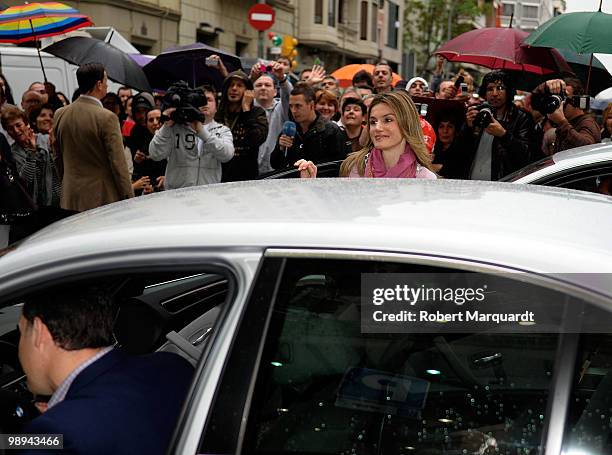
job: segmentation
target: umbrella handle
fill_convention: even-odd
[[[43,74],[44,82],[47,83],[47,79],[42,59],[40,52],[40,43],[38,40],[34,31],[32,20],[30,18],[29,22],[31,27],[32,33],[36,42],[36,47],[41,67]]]

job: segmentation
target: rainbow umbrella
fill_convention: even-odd
[[[73,30],[94,24],[89,17],[82,14],[76,9],[64,4],[56,2],[34,2],[6,8],[0,14],[0,43],[20,43],[33,40],[37,42],[37,49],[45,82],[47,81],[38,44],[41,38],[63,34]]]

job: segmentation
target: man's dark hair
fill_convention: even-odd
[[[61,287],[32,295],[25,300],[22,311],[25,319],[31,324],[37,316],[47,327],[55,343],[61,348],[69,351],[90,348],[97,348],[109,346],[114,344],[113,326],[117,308],[108,290],[100,286],[87,285]]]
[[[354,75],[352,79],[352,85],[355,86],[361,83],[366,82],[368,86],[373,87],[373,79],[371,74],[365,70],[361,70],[354,74]]]
[[[304,73],[308,72],[312,72],[312,68],[307,68],[303,69],[300,73],[300,78],[302,77]]]
[[[500,83],[506,87],[506,105],[512,105],[514,101],[514,97],[516,94],[516,90],[513,83],[512,79],[509,73],[500,70],[496,70],[488,73],[484,76],[481,84],[479,90],[479,96],[484,99],[486,99],[487,86],[491,83]]]
[[[198,87],[202,92],[203,93],[212,93],[215,97],[216,99],[217,95],[217,91],[213,86],[208,84],[205,84]]]
[[[81,93],[86,93],[92,90],[95,86],[98,81],[102,81],[104,77],[105,70],[103,65],[99,63],[87,63],[80,66],[77,70],[76,75],[79,87]]]
[[[342,111],[341,111],[343,114],[347,106],[351,105],[355,105],[359,106],[361,110],[363,115],[365,116],[367,112],[367,108],[365,104],[360,99],[352,98],[349,98],[351,97],[345,99],[342,105]]]
[[[290,94],[291,95],[295,96],[299,95],[303,95],[305,100],[307,103],[314,102],[315,97],[315,93],[311,86],[303,82],[298,82],[294,87]]]
[[[574,77],[566,77],[568,78],[564,78],[564,81],[567,86],[571,86],[573,89],[573,95],[576,96],[580,96],[585,95],[585,89],[581,81],[578,79]]]
[[[129,91],[133,90],[129,87],[125,86],[121,86],[117,91],[117,93],[118,93],[123,90],[131,90]]]

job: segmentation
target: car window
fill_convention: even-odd
[[[596,193],[609,194],[612,189],[612,172],[608,171],[608,172],[595,173],[590,175],[583,176],[581,175],[573,177],[568,176],[562,184],[558,185],[559,187]]]
[[[609,163],[598,163],[590,165],[573,168],[547,176],[534,181],[533,184],[573,189],[590,192],[599,193],[606,193],[610,188],[609,180],[612,175],[612,168]]]
[[[216,311],[206,320],[199,321],[213,310],[223,307],[227,299],[231,298],[229,279],[223,275],[198,270],[188,272],[161,271],[107,274],[71,281],[74,285],[85,283],[97,285],[110,291],[118,307],[113,330],[118,347],[132,354],[148,354],[160,350],[177,353],[194,364],[204,348],[206,339],[202,335],[202,328],[207,330],[207,338],[221,312]],[[31,404],[32,396],[27,389],[22,369],[17,357],[19,334],[17,327],[24,301],[30,296],[30,292],[5,302],[0,311],[0,386],[3,401],[14,407],[20,406],[23,412],[4,414],[0,421],[0,428],[18,431],[21,426],[39,414]],[[181,348],[184,344],[167,341],[167,335],[175,331],[194,347],[188,352]],[[54,285],[44,287],[44,293],[54,293]],[[36,289],[36,295],[42,295],[43,289]]]
[[[265,323],[259,329],[254,322],[246,328],[251,334],[251,352],[238,334],[238,352],[232,354],[208,424],[200,449],[201,453],[223,453],[235,450],[236,437],[227,436],[228,419],[237,423],[231,433],[239,435],[239,416],[249,414],[242,449],[244,453],[417,453],[439,454],[496,453],[540,453],[542,433],[547,421],[547,406],[552,384],[559,335],[554,333],[500,333],[493,331],[462,333],[363,333],[360,316],[361,273],[450,271],[446,269],[383,262],[289,259],[286,263],[265,334],[265,344],[259,360],[256,348]],[[247,372],[254,364],[260,365],[252,379]],[[265,321],[261,301],[255,314]],[[251,380],[255,383],[252,396],[247,394]],[[237,368],[241,368],[242,383],[237,382]],[[238,390],[241,394],[240,403],[234,402]],[[524,288],[524,284],[515,283],[514,290]]]
[[[577,359],[565,433],[564,453],[571,454],[600,454],[612,452],[612,334],[589,334],[583,336],[580,345]]]

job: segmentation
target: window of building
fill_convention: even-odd
[[[363,40],[367,40],[368,15],[368,2],[366,1],[362,1],[361,4],[360,28],[360,39]]]
[[[340,24],[344,24],[346,20],[345,13],[344,14],[345,5],[345,1],[343,0],[338,0],[338,23]]]
[[[532,18],[537,19],[538,17],[538,6],[532,5],[523,5],[522,10],[522,14],[523,18]]]
[[[244,56],[247,50],[248,44],[249,43],[238,41],[236,41],[235,55],[240,56]]]
[[[328,0],[328,26],[333,27],[337,26],[336,25],[336,0]]]
[[[371,39],[374,43],[378,41],[378,29],[377,25],[378,15],[378,8],[376,4],[372,4],[372,8],[371,9],[372,13],[371,22]]]
[[[511,16],[514,14],[515,10],[515,5],[510,3],[503,3],[502,6],[502,16]]]
[[[398,46],[398,40],[399,18],[399,5],[392,2],[388,2],[388,12],[387,35],[387,46],[396,49]]]
[[[323,0],[315,0],[315,5],[314,22],[317,24],[322,24],[323,22]]]

